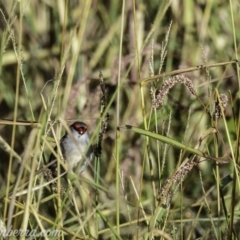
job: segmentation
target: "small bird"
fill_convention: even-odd
[[[69,126],[70,131],[70,135],[67,131],[65,134],[61,139],[60,142],[60,146],[63,156],[64,159],[68,167],[68,170],[74,172],[78,174],[81,174],[91,162],[94,156],[92,145],[90,143],[90,138],[87,130],[88,128],[86,124],[82,122],[76,122]],[[51,170],[53,177],[57,177],[57,163],[55,163],[48,167]],[[51,154],[49,162],[56,160],[55,155]]]

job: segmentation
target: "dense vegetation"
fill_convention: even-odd
[[[238,2],[218,0],[148,1],[92,1],[88,0],[28,1],[15,1],[9,0],[0,2],[0,33],[1,39],[0,64],[0,230],[35,230],[36,234],[29,233],[33,239],[40,239],[37,235],[45,230],[59,233],[59,239],[240,239],[239,216],[240,197],[239,160],[239,131],[240,127],[239,94],[240,81],[238,60],[240,33],[239,29],[240,19]],[[49,156],[69,125],[78,119],[88,124],[97,155],[91,166],[80,176],[68,173],[69,187],[65,192],[52,193],[43,175]],[[49,235],[49,239],[57,238]]]

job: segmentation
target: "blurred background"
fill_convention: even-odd
[[[233,142],[237,135],[234,118],[238,117],[239,105],[237,94],[239,90],[236,63],[219,64],[237,60],[238,45],[234,46],[234,40],[239,43],[239,4],[235,1],[231,12],[229,2],[221,0],[206,1],[202,0],[164,1],[126,1],[123,9],[123,1],[48,0],[34,1],[2,1],[0,3],[0,29],[1,43],[0,66],[0,135],[19,155],[23,154],[33,127],[30,123],[25,126],[18,124],[13,132],[13,120],[26,123],[38,122],[43,135],[51,122],[57,130],[58,140],[64,132],[58,119],[63,119],[69,125],[78,119],[87,123],[91,134],[98,133],[97,127],[100,122],[100,104],[101,92],[99,84],[99,74],[101,70],[106,85],[110,119],[107,132],[103,139],[103,151],[100,163],[100,184],[114,194],[116,174],[116,133],[117,125],[130,124],[144,129],[144,117],[146,117],[149,129],[194,147],[206,130],[213,125],[206,109],[211,105],[209,89],[231,96],[231,103],[225,112],[228,130]],[[129,178],[130,176],[143,204],[151,213],[159,191],[166,180],[175,170],[179,163],[180,150],[151,139],[149,145],[148,156],[153,166],[153,174],[148,163],[143,164],[146,154],[146,141],[144,137],[131,131],[120,130],[120,171],[122,178],[121,197],[135,205],[138,200]],[[191,171],[184,182],[180,192],[173,197],[172,208],[178,213],[171,213],[171,219],[179,218],[180,214],[187,219],[193,219],[198,212],[204,218],[209,217],[206,209],[200,211],[197,203],[203,197],[202,184],[208,190],[216,186],[213,162],[203,162]],[[197,93],[197,97],[192,95],[183,84],[178,84],[172,88],[166,98],[162,107],[153,114],[149,83],[139,88],[140,81],[156,74],[208,64],[217,64],[213,67],[182,73],[191,80]],[[181,230],[180,238],[191,233],[191,240],[204,235],[213,228],[209,221],[203,223],[199,221],[191,232],[191,223],[186,222],[185,227],[179,227],[178,223],[169,224]],[[4,191],[9,171],[9,154],[0,148],[0,186]],[[229,149],[223,121],[219,120],[218,126],[219,136],[219,156],[223,156]],[[38,151],[36,158],[40,166],[44,164],[43,155],[47,158],[51,152],[47,147]],[[216,154],[212,136],[204,144],[204,150],[210,154]],[[209,198],[213,215],[217,212],[216,193],[213,188]],[[232,172],[231,164],[220,165],[220,178]],[[11,184],[16,181],[19,164],[13,160]],[[158,90],[168,77],[161,77],[152,83]],[[133,239],[135,228],[126,231],[124,239]],[[129,221],[124,209],[121,218],[122,223]],[[179,197],[184,203],[183,214],[179,210]],[[166,159],[160,175],[158,162]],[[139,217],[136,210],[130,213],[132,219]],[[98,201],[110,201],[109,193]],[[108,214],[112,217],[114,212],[110,204]],[[143,113],[142,96],[144,97],[145,108]],[[226,190],[226,197],[231,191],[231,186]],[[89,170],[89,175],[93,177],[93,171]],[[199,177],[199,170],[202,174],[202,181]],[[233,28],[232,15],[236,29]],[[200,103],[199,98],[203,102],[206,108]],[[118,90],[119,99],[115,96]],[[95,136],[93,144],[98,140]],[[155,189],[151,183],[155,182]]]

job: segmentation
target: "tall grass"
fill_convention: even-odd
[[[39,234],[47,230],[49,234],[46,239],[239,239],[239,189],[240,185],[239,172],[239,67],[238,63],[239,21],[238,6],[236,2],[212,1],[108,1],[60,1],[5,1],[0,4],[1,11],[0,96],[0,230],[10,230],[35,231],[21,236],[1,236],[2,239],[25,239],[27,234],[32,239],[40,239]],[[62,196],[59,177],[58,182],[58,192],[53,194],[43,175],[49,156],[53,152],[60,158],[61,154],[53,150],[69,125],[76,120],[86,122],[89,127],[92,144],[97,146],[97,153],[91,166],[80,176],[68,172],[69,185]],[[49,236],[55,233],[59,236]]]

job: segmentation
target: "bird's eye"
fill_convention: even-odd
[[[75,122],[77,123],[75,123],[72,125],[75,130],[81,135],[83,135],[87,130],[87,125],[83,123]]]
[[[85,133],[86,129],[85,127],[80,127],[79,130],[79,132],[81,135]]]

